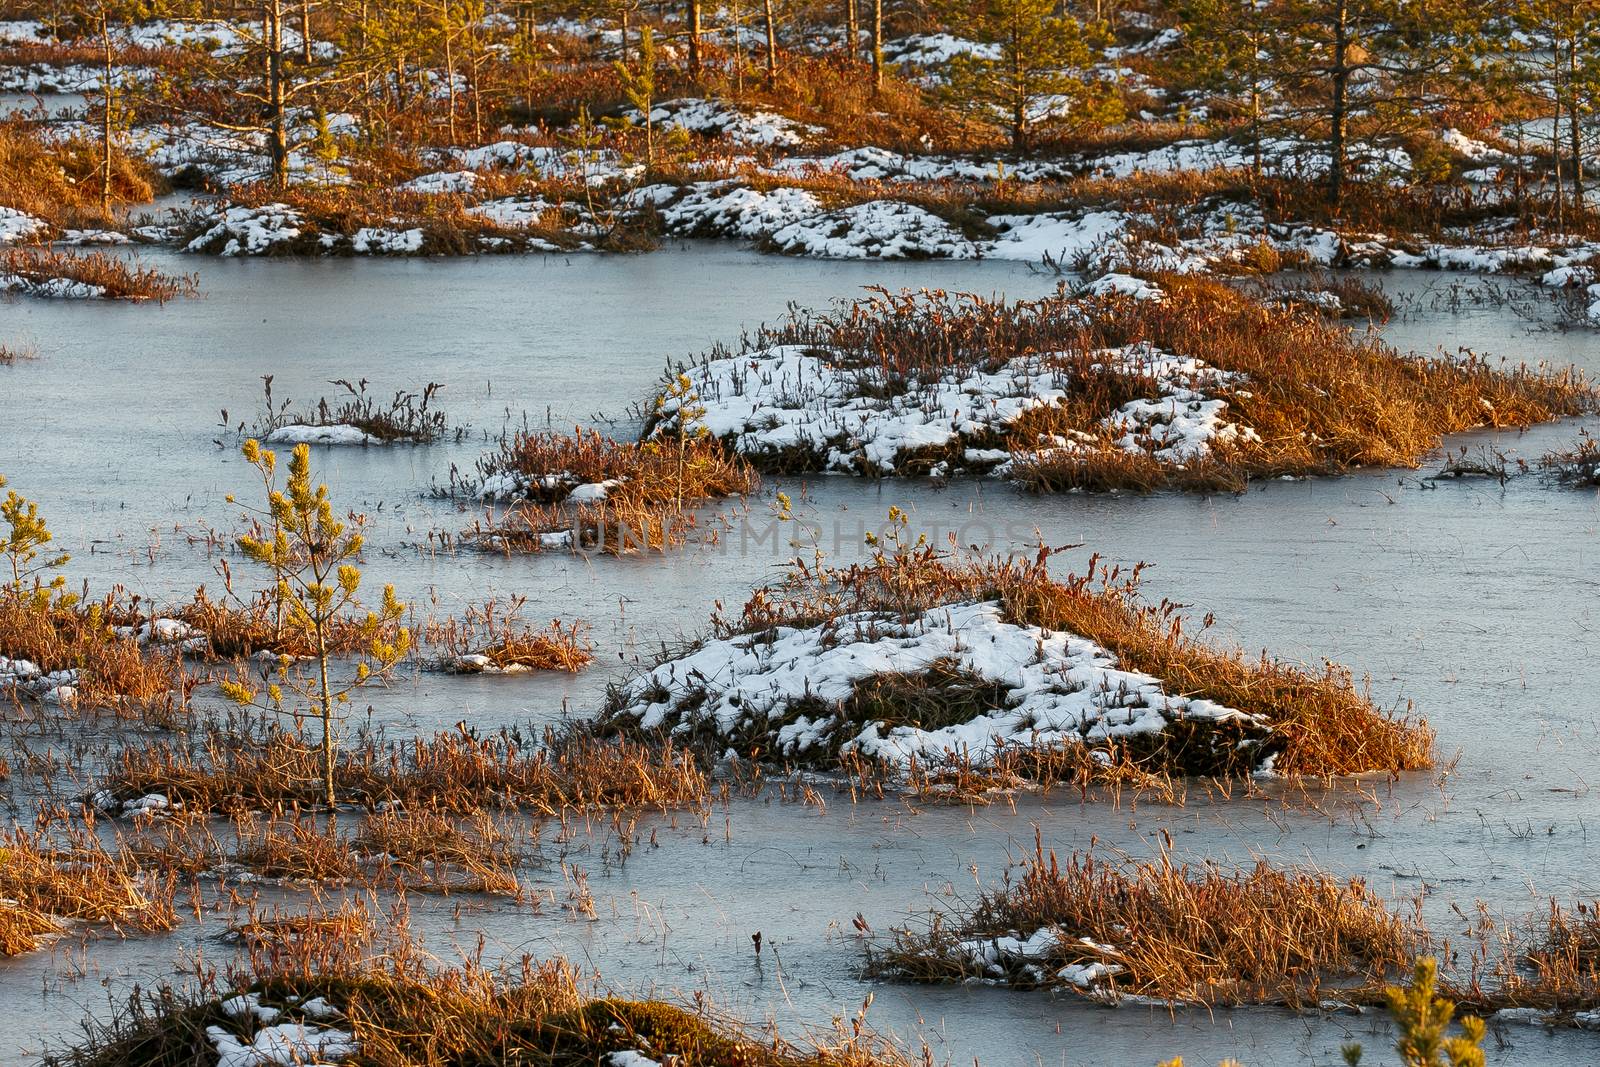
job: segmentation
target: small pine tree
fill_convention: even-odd
[[[5,499],[0,502],[0,519],[7,525],[7,532],[0,544],[0,551],[9,565],[12,577],[7,591],[19,603],[29,598],[42,598],[44,605],[63,591],[66,579],[58,574],[48,583],[41,583],[40,578],[46,571],[55,570],[65,565],[71,558],[65,553],[40,561],[40,551],[54,539],[45,520],[39,513],[37,504],[22,497],[14,490],[8,490]],[[8,484],[4,476],[0,476],[0,489]]]
[[[1097,79],[1089,69],[1095,59],[1087,31],[1076,19],[1058,14],[1056,0],[980,0],[951,7],[952,22],[970,36],[991,46],[990,54],[965,54],[952,59],[947,94],[953,104],[982,121],[999,124],[1008,129],[1013,149],[1019,153],[1028,150],[1036,124],[1067,121],[1081,129],[1109,124],[1121,119],[1122,105],[1113,87]],[[1043,113],[1045,104],[1052,104],[1048,119]]]
[[[1485,1053],[1481,1046],[1486,1032],[1484,1021],[1474,1016],[1465,1016],[1460,1021],[1461,1035],[1446,1036],[1455,1012],[1454,1002],[1436,995],[1437,963],[1431,956],[1417,960],[1410,987],[1389,986],[1384,993],[1389,1012],[1399,1031],[1396,1047],[1403,1067],[1485,1067]],[[1358,1043],[1343,1046],[1343,1056],[1349,1067],[1360,1067],[1364,1050]]]
[[[627,100],[641,114],[645,132],[647,169],[653,169],[655,156],[652,112],[656,85],[656,50],[652,28],[646,25],[641,32],[638,49],[638,63],[632,67],[622,60],[616,61],[614,65]]]
[[[656,414],[671,418],[670,432],[676,440],[677,454],[677,507],[682,509],[685,466],[689,442],[707,437],[709,431],[699,421],[707,413],[687,374],[679,374],[656,399]]]
[[[267,502],[265,508],[244,508],[252,523],[251,532],[237,539],[244,556],[268,569],[273,581],[272,595],[281,613],[286,631],[310,648],[310,673],[300,669],[293,656],[280,653],[274,679],[260,689],[246,680],[224,680],[223,692],[237,703],[282,712],[286,690],[300,696],[322,723],[323,791],[331,813],[336,802],[335,709],[348,702],[350,694],[375,678],[387,675],[410,650],[410,631],[399,624],[405,610],[390,584],[385,586],[380,608],[359,618],[361,572],[356,566],[364,541],[358,527],[335,518],[326,485],[312,487],[309,447],[301,443],[292,452],[287,483],[280,490],[276,474],[276,454],[252,439],[244,443],[243,455],[261,476]],[[352,679],[341,686],[332,682],[329,671],[334,628],[343,624],[355,625],[361,654]]]
[[[326,109],[318,105],[314,113],[312,122],[313,136],[311,147],[312,154],[318,161],[323,171],[324,181],[329,178],[339,157],[338,145],[332,133]]]

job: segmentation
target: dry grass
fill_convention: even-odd
[[[210,654],[223,659],[247,658],[262,651],[295,657],[311,657],[315,651],[306,636],[285,624],[274,597],[264,591],[245,602],[228,592],[214,600],[202,585],[188,602],[173,607],[167,614],[207,635]],[[337,618],[329,624],[327,638],[329,651],[337,655],[353,654],[361,651],[370,643],[371,635],[362,633],[360,620]]]
[[[1265,286],[1267,296],[1285,304],[1296,305],[1338,319],[1350,319],[1379,324],[1388,322],[1395,312],[1395,306],[1381,288],[1353,275],[1332,275],[1313,273],[1307,278],[1274,282]]]
[[[1573,1024],[1575,1015],[1600,1006],[1600,914],[1593,903],[1566,909],[1552,899],[1542,913],[1514,923],[1491,919],[1481,904],[1467,934],[1467,950],[1457,950],[1422,923],[1420,898],[1389,905],[1359,879],[1342,880],[1314,867],[1278,867],[1262,861],[1247,869],[1173,862],[1166,847],[1153,860],[1106,862],[1091,853],[1075,854],[1063,863],[1038,843],[1019,871],[957,915],[935,913],[927,926],[897,928],[889,944],[868,949],[872,971],[920,981],[984,978],[1024,988],[1056,987],[1107,1000],[1134,993],[1167,1001],[1219,1005],[1274,1003],[1309,1009],[1329,1000],[1349,1004],[1383,1004],[1386,982],[1431,954],[1449,962],[1439,973],[1439,986],[1452,1000],[1486,1016],[1503,1009],[1533,1010],[1545,1024]],[[1041,958],[1026,959],[995,939],[1028,936],[1051,929],[1055,945]],[[1071,964],[1111,968],[1062,976],[1061,968]]]
[[[486,812],[455,817],[429,810],[410,812],[391,807],[365,817],[351,833],[323,817],[298,816],[282,819],[240,815],[228,860],[261,876],[288,881],[363,885],[391,890],[442,893],[485,893],[521,897],[521,887],[515,872],[521,858],[513,844],[515,832],[497,824]],[[176,855],[185,856],[192,850],[181,845]]]
[[[1098,340],[1108,345],[1148,341],[1165,350],[1193,356],[1223,370],[1243,373],[1250,380],[1241,388],[1225,391],[1230,415],[1259,433],[1262,443],[1219,458],[1253,477],[1332,473],[1359,466],[1415,466],[1449,434],[1478,427],[1520,427],[1594,409],[1595,394],[1577,371],[1498,365],[1472,354],[1457,358],[1403,356],[1374,337],[1352,333],[1314,316],[1268,309],[1216,281],[1167,276],[1159,279],[1169,296],[1164,302],[1145,301],[1127,318],[1110,317],[1099,327]]]
[[[571,434],[521,431],[502,437],[498,450],[480,460],[475,477],[465,478],[452,470],[451,491],[471,495],[488,485],[501,486],[500,496],[522,501],[500,514],[491,514],[463,534],[468,541],[485,548],[509,552],[534,552],[554,547],[569,547],[617,554],[640,549],[660,549],[682,543],[699,522],[692,508],[709,501],[753,491],[758,480],[751,466],[714,441],[697,438],[674,441],[619,442],[596,431],[577,429]],[[568,496],[579,486],[611,483],[602,500],[573,502]]]
[[[162,303],[180,296],[193,296],[197,290],[197,276],[188,275],[175,277],[163,274],[154,268],[141,267],[137,262],[105,253],[26,247],[0,251],[0,289],[7,285],[20,286],[21,290],[48,293],[59,283],[74,283],[94,287],[104,298],[134,301],[157,301]]]
[[[799,315],[742,340],[741,352],[792,344],[823,351],[835,367],[851,373],[859,397],[914,399],[942,378],[1002,373],[1015,358],[1036,358],[1067,398],[1029,409],[1012,422],[962,434],[947,447],[902,452],[895,473],[922,474],[940,464],[964,471],[968,449],[1006,449],[1012,453],[1011,475],[1024,486],[1040,491],[1178,488],[1205,491],[1243,488],[1250,479],[1335,474],[1362,466],[1414,467],[1450,433],[1481,427],[1520,427],[1595,409],[1596,395],[1578,371],[1498,365],[1469,353],[1457,358],[1402,355],[1372,335],[1354,332],[1315,312],[1264,304],[1218,281],[1189,276],[1157,275],[1165,300],[1077,299],[1063,290],[1043,299],[1010,303],[969,295],[879,292],[841,312]],[[1204,393],[1226,402],[1225,420],[1253,433],[1211,440],[1209,454],[1182,461],[1158,455],[1154,443],[1133,448],[1117,443],[1127,430],[1120,406],[1163,396],[1141,371],[1105,359],[1105,350],[1132,346],[1198,359],[1218,371],[1243,377],[1204,385]],[[828,449],[806,444],[753,457],[763,468],[787,472],[815,469],[827,459]],[[1377,310],[1364,295],[1360,307]]]
[[[29,344],[0,344],[0,366],[11,365],[19,361],[36,359],[38,355],[37,349]]]
[[[331,403],[326,397],[320,398],[312,410],[292,411],[290,398],[275,402],[272,389],[273,375],[263,375],[264,414],[250,430],[251,436],[264,439],[274,431],[292,425],[353,427],[382,442],[431,443],[444,437],[447,431],[446,415],[432,404],[443,386],[431,381],[418,391],[398,390],[386,404],[368,392],[369,380],[335,379],[328,383],[342,389]],[[225,426],[228,421],[228,413],[224,409],[222,421]]]
[[[107,708],[120,709],[159,707],[183,696],[192,681],[186,674],[180,657],[168,651],[141,648],[134,640],[115,636],[112,624],[138,620],[128,614],[131,609],[114,595],[94,602],[56,598],[16,597],[8,591],[0,591],[0,655],[29,660],[46,672],[78,670],[76,706],[81,709]]]
[[[1558,483],[1576,488],[1600,487],[1600,443],[1586,434],[1574,448],[1548,452],[1540,459],[1540,467]]]
[[[874,961],[876,971],[924,980],[998,976],[1021,986],[1051,985],[1108,998],[1129,994],[1202,1005],[1283,1004],[1298,1008],[1314,1006],[1326,998],[1361,1004],[1381,1003],[1384,985],[1409,967],[1424,938],[1416,922],[1398,916],[1360,880],[1343,880],[1315,868],[1278,868],[1263,861],[1246,870],[1175,863],[1165,852],[1153,861],[1106,863],[1091,854],[1073,855],[1064,863],[1038,845],[1017,879],[982,897],[969,914],[948,925],[940,916],[924,931],[899,930]],[[1027,937],[1042,929],[1054,929],[1057,946],[1033,967],[1018,959],[990,964],[976,960],[959,945],[1009,936]],[[1081,986],[1058,976],[1062,966],[1100,964],[1109,969]]]
[[[1318,671],[1203,643],[1186,632],[1176,604],[1144,602],[1138,591],[1139,569],[1129,574],[1099,568],[1094,558],[1080,574],[1051,575],[1048,549],[1031,558],[958,558],[922,546],[875,553],[870,562],[835,568],[797,563],[783,582],[755,591],[737,619],[719,622],[719,635],[767,632],[778,626],[812,627],[853,612],[886,611],[907,619],[942,604],[996,599],[1010,623],[1078,635],[1115,653],[1120,668],[1154,675],[1168,692],[1204,699],[1266,719],[1272,730],[1263,750],[1276,753],[1274,770],[1289,775],[1315,777],[1427,768],[1433,764],[1433,734],[1424,721],[1380,711],[1345,669],[1329,664]],[[1175,735],[1146,751],[1123,750],[1118,754],[1142,770],[1235,774],[1239,767],[1185,767],[1189,738]]]
[[[22,828],[0,829],[0,956],[14,955],[37,948],[46,939],[65,931],[69,922],[81,922],[120,931],[152,932],[172,929],[177,923],[173,884],[144,875],[128,855],[106,850],[89,829],[67,826],[51,832],[30,832]]]
[[[384,745],[370,738],[345,746],[336,773],[342,797],[368,806],[399,802],[406,810],[435,810],[463,815],[496,805],[542,815],[617,809],[672,809],[699,805],[705,796],[706,780],[688,753],[633,744],[595,741],[576,731],[565,734],[546,733],[542,743],[505,731],[482,738],[460,731]],[[314,806],[320,800],[320,751],[314,743],[277,730],[249,734],[211,729],[188,746],[166,741],[123,750],[111,764],[106,785],[119,801],[159,792],[193,812],[279,810],[291,805]]]
[[[101,214],[99,177],[103,163],[99,145],[86,138],[59,139],[39,136],[29,123],[14,119],[0,120],[0,203],[47,221],[58,229],[70,227],[94,228],[111,222]],[[154,196],[155,180],[148,168],[118,150],[112,151],[113,204],[142,203]]]
[[[587,994],[581,987],[577,970],[561,959],[539,962],[527,957],[504,969],[491,969],[471,960],[452,968],[433,965],[407,931],[403,913],[383,922],[368,905],[346,905],[301,915],[272,915],[245,928],[250,961],[231,970],[225,989],[253,994],[260,1004],[278,1009],[281,1019],[345,1031],[358,1048],[348,1062],[365,1067],[511,1067],[572,1067],[609,1062],[613,1053],[634,1051],[679,1067],[900,1067],[911,1062],[896,1048],[863,1031],[860,1018],[830,1038],[800,1046],[726,1018],[657,1001],[635,1001]],[[137,994],[108,1022],[91,1024],[77,1047],[46,1057],[48,1067],[184,1067],[201,1054],[215,1056],[212,1028],[249,1040],[260,1025],[252,1013],[229,1014],[215,989],[184,991],[167,987]],[[303,1005],[320,1000],[332,1009],[332,1016],[313,1016]]]
[[[1593,1009],[1600,1001],[1600,913],[1595,902],[1580,902],[1570,910],[1551,900],[1543,916],[1535,916],[1522,936],[1513,940],[1513,949],[1499,960],[1493,982],[1486,988],[1481,981],[1460,992],[1461,998],[1482,1002],[1485,1007],[1531,1007],[1558,1013]]]
[[[585,635],[586,627],[581,623],[564,624],[557,618],[541,631],[526,626],[519,620],[527,598],[515,596],[503,604],[492,597],[481,605],[470,606],[464,618],[431,623],[424,629],[424,641],[443,646],[444,653],[438,664],[442,669],[464,673],[545,670],[579,671],[593,662],[592,645]]]

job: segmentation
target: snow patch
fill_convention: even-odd
[[[1271,729],[1264,719],[1206,700],[1167,693],[1158,678],[1117,667],[1115,654],[1074,634],[1008,623],[998,602],[943,605],[908,620],[877,611],[847,615],[810,628],[779,627],[775,631],[707,641],[697,649],[631,679],[620,688],[612,714],[634,720],[641,729],[681,734],[709,729],[730,740],[755,733],[769,735],[774,758],[828,757],[854,753],[898,766],[940,764],[954,756],[985,766],[1006,749],[1104,744],[1133,737],[1157,735],[1182,722],[1235,725],[1243,736],[1227,745],[1259,746]],[[1002,703],[968,721],[928,729],[903,723],[853,722],[830,710],[851,697],[856,683],[880,676],[924,672],[940,662],[1006,690]]]

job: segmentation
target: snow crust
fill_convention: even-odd
[[[650,111],[651,123],[662,129],[680,129],[699,135],[724,137],[737,144],[756,146],[795,146],[822,132],[820,128],[799,122],[769,111],[746,112],[726,102],[699,98],[680,98],[656,103]],[[643,114],[635,108],[623,113],[635,125],[643,125]]]
[[[16,209],[0,206],[0,245],[32,239],[44,233],[48,228],[48,224],[43,220]]]
[[[265,443],[284,445],[307,444],[330,445],[383,445],[383,440],[367,433],[354,426],[339,424],[327,425],[292,424],[274,430],[266,436]]]
[[[14,659],[0,655],[0,691],[17,690],[49,703],[68,706],[76,702],[79,673],[75,668],[46,672],[33,662],[19,657]]]
[[[219,1025],[207,1026],[206,1034],[218,1055],[217,1067],[315,1067],[340,1062],[356,1053],[357,1045],[350,1032],[303,1022],[279,1021],[283,1014],[279,1009],[262,1005],[257,994],[238,994],[223,1001],[220,1008],[235,1019],[253,1019],[260,1024],[248,1040]]]
[[[937,765],[956,755],[981,767],[1007,748],[1097,745],[1138,735],[1158,735],[1180,720],[1236,723],[1255,739],[1263,738],[1270,728],[1264,720],[1207,700],[1166,693],[1158,678],[1119,668],[1113,653],[1076,635],[1005,622],[999,603],[944,605],[906,621],[884,613],[847,614],[824,625],[712,640],[629,680],[620,688],[615,714],[635,720],[641,728],[679,734],[707,728],[726,738],[766,732],[776,758],[855,753],[903,767],[913,761]],[[966,722],[929,729],[907,724],[853,723],[817,708],[849,699],[856,683],[878,676],[923,672],[941,661],[1006,689],[1004,703]]]
[[[215,251],[223,257],[264,254],[275,245],[295,240],[301,236],[304,220],[297,211],[280,202],[255,207],[234,206],[225,208],[214,224],[199,236],[190,241],[185,250],[189,252]]]
[[[799,449],[813,455],[822,469],[846,473],[893,474],[919,451],[968,445],[971,440],[1005,434],[1021,415],[1032,409],[1068,401],[1073,385],[1047,354],[1016,357],[994,371],[952,367],[936,379],[918,381],[888,397],[866,386],[864,372],[844,364],[838,355],[810,347],[779,346],[741,355],[709,360],[688,371],[703,412],[697,422],[756,462]],[[1227,419],[1228,403],[1216,392],[1243,383],[1244,377],[1141,345],[1099,352],[1097,366],[1153,384],[1156,395],[1130,401],[1102,421],[1102,429],[1115,446],[1129,452],[1146,452],[1165,462],[1182,463],[1210,455],[1215,446],[1254,440],[1254,432]],[[1008,474],[1007,451],[967,447],[967,465]],[[1080,442],[1055,439],[1017,443],[1024,448],[1085,450],[1105,446],[1096,439]],[[1145,298],[1159,298],[1159,290],[1142,282]]]

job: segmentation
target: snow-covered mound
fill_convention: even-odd
[[[808,138],[822,132],[820,128],[795,121],[777,113],[762,111],[747,113],[725,102],[698,98],[682,98],[657,103],[650,110],[651,123],[662,129],[679,128],[694,134],[725,137],[736,144],[755,146],[786,147],[801,144]],[[643,125],[643,114],[635,108],[624,114],[636,125]]]
[[[265,437],[265,443],[280,445],[314,444],[321,445],[379,445],[385,443],[382,439],[351,425],[340,424],[318,425],[294,423],[276,428]]]
[[[1007,474],[1013,451],[1120,449],[1176,465],[1210,455],[1215,446],[1252,441],[1254,432],[1227,420],[1228,403],[1217,392],[1240,383],[1243,377],[1140,345],[1098,352],[1091,369],[1123,376],[1154,392],[1120,406],[1081,439],[1018,440],[1011,432],[1018,419],[1032,409],[1069,402],[1075,393],[1068,369],[1049,354],[1016,357],[994,371],[954,366],[935,379],[914,381],[898,391],[875,388],[864,371],[823,350],[805,346],[782,346],[708,361],[688,371],[703,412],[698,423],[760,467],[784,466],[878,475],[934,470],[942,474],[965,470]],[[1012,449],[994,447],[995,439],[1007,440]]]
[[[826,211],[819,199],[809,191],[786,187],[763,191],[729,181],[697,182],[687,186],[655,185],[639,190],[634,197],[634,205],[651,204],[658,209],[665,231],[678,236],[695,237],[736,237],[748,240],[760,239],[796,223],[822,215]]]
[[[934,767],[953,759],[983,767],[1006,750],[1123,744],[1144,752],[1161,746],[1162,735],[1181,730],[1186,760],[1255,766],[1266,760],[1270,725],[1258,717],[1202,699],[1168,693],[1154,676],[1118,668],[1114,654],[1076,635],[1008,623],[998,602],[943,605],[908,620],[877,611],[848,615],[808,628],[790,628],[713,640],[633,678],[612,692],[607,721],[678,736],[692,736],[737,749],[761,746],[772,758],[825,766],[850,753],[904,768],[912,762]],[[934,689],[947,677],[994,692],[992,705],[965,721],[934,724],[888,721],[864,712],[863,707],[882,709],[883,703],[854,704],[859,685],[877,680],[925,674]]]
[[[56,299],[97,299],[106,295],[104,287],[63,277],[36,278],[0,271],[0,292],[8,292],[26,296]]]
[[[70,705],[76,701],[80,674],[75,668],[50,672],[43,671],[37,664],[25,659],[12,659],[0,654],[0,693],[17,690],[48,702]]]
[[[396,190],[436,195],[469,193],[483,180],[477,172],[467,170],[426,173],[396,186]]]
[[[255,207],[233,206],[223,209],[210,226],[186,245],[186,252],[207,252],[227,257],[245,255],[262,255],[277,245],[293,242],[300,238],[305,222],[299,212],[282,203],[273,203]]]
[[[937,215],[915,205],[893,200],[875,200],[797,221],[772,233],[767,239],[775,249],[784,253],[842,259],[877,259],[976,258],[980,253],[978,246]]]
[[[218,1067],[254,1067],[277,1064],[333,1064],[353,1056],[359,1050],[352,1034],[344,1030],[307,1021],[337,1018],[340,1013],[320,997],[295,1006],[296,1018],[289,1018],[287,1010],[263,1004],[257,994],[242,992],[219,1002],[222,1012],[238,1022],[232,1025],[208,1025],[206,1035],[218,1055]],[[243,1037],[240,1028],[250,1035]]]
[[[41,235],[49,228],[45,221],[13,208],[0,206],[0,245],[27,240]]]
[[[735,237],[758,242],[775,251],[787,254],[839,259],[877,259],[976,258],[984,249],[938,216],[916,205],[894,200],[874,200],[830,211],[812,191],[784,186],[760,191],[733,180],[696,182],[686,186],[656,185],[640,189],[632,197],[634,207],[654,206],[666,231],[682,237]]]
[[[971,56],[985,60],[998,60],[1001,56],[1000,46],[959,37],[946,33],[928,33],[913,35],[884,42],[884,58],[891,63],[906,63],[919,66],[931,66],[946,63],[958,56]]]

